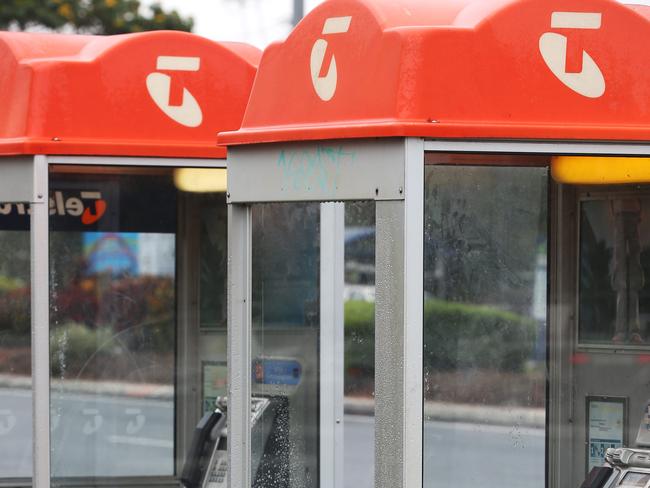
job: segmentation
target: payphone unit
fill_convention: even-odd
[[[222,397],[217,400],[215,409],[211,412],[207,412],[201,419],[197,425],[181,476],[181,480],[186,488],[226,488],[228,480],[227,439],[227,399]],[[261,434],[267,439],[274,423],[274,418],[278,413],[277,402],[272,399],[263,397],[253,397],[251,408],[251,421],[254,431],[262,430]],[[258,455],[257,466],[260,460]]]
[[[253,487],[263,488],[268,481],[273,479],[273,485],[282,488],[290,488],[290,476],[288,471],[290,447],[283,436],[284,432],[296,430],[292,427],[290,403],[300,399],[303,367],[301,362],[293,358],[260,357],[254,361],[253,374],[254,394],[251,398],[251,409],[250,413],[251,435],[256,441],[252,449],[252,471]],[[218,397],[215,402],[214,409],[205,413],[196,426],[181,477],[182,482],[186,488],[226,488],[228,481],[227,437],[227,418],[228,406],[226,397]]]
[[[591,469],[580,488],[647,488],[650,484],[650,447],[649,424],[650,402],[645,408],[636,438],[636,447],[628,447],[608,448],[605,454],[604,463],[600,466],[596,466]]]
[[[215,409],[211,412],[207,412],[201,419],[197,425],[181,476],[181,480],[186,488],[227,488],[228,478],[227,439],[227,401],[224,396],[217,400]],[[273,421],[278,412],[277,401],[263,397],[253,397],[251,408],[251,424],[254,430],[262,429],[261,435],[268,437],[274,423]]]

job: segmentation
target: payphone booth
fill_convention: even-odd
[[[216,131],[239,127],[259,60],[259,50],[242,44],[216,43],[187,33],[155,32],[111,37],[9,33],[0,34],[0,228],[0,486],[179,486],[197,423],[226,391],[226,149],[217,146]]]
[[[578,488],[593,467],[603,465],[608,448],[648,446],[650,270],[650,107],[647,42],[650,38],[649,9],[606,0],[427,1],[419,0],[328,0],[312,11],[284,41],[265,50],[240,131],[221,133],[219,141],[228,146],[230,234],[229,306],[230,406],[234,411],[229,428],[231,487],[420,487]],[[250,402],[260,396],[287,402],[284,426],[270,439],[257,433],[247,413]],[[351,242],[374,242],[372,259],[350,267]],[[372,271],[374,294],[351,293],[363,264]],[[648,473],[609,485],[646,486]],[[301,364],[296,377],[281,362],[290,360]],[[274,459],[271,452],[289,451],[288,464]],[[359,362],[360,343],[375,349]],[[353,383],[358,374],[369,375],[373,381]],[[353,220],[366,212],[363,226]]]

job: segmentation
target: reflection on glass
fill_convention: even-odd
[[[51,175],[50,228],[50,303],[52,474],[54,478],[83,477],[161,476],[174,474],[174,397],[176,194],[169,172],[146,169],[126,176],[97,170],[90,174],[55,173]]]
[[[0,482],[5,478],[30,478],[32,473],[32,420],[31,367],[30,260],[30,248],[29,221],[23,217],[21,225],[12,225],[18,217],[18,209],[16,204],[0,204],[0,267]]]
[[[626,487],[644,487],[650,480],[650,474],[639,472],[628,472],[623,478],[620,485]]]
[[[174,457],[184,461],[186,451],[175,445],[175,401],[183,405],[185,437],[190,436],[205,404],[213,409],[215,397],[225,390],[225,294],[226,217],[225,194],[192,194],[193,207],[179,208],[179,190],[174,186],[170,169],[56,166],[50,177],[50,253],[51,437],[53,486],[86,486],[90,477],[112,477],[174,476]],[[0,342],[0,485],[8,478],[32,477],[29,209],[27,204],[0,203]],[[185,300],[183,304],[185,339],[194,352],[182,373],[175,372],[177,285],[177,241],[188,256],[178,265],[185,279],[180,286]],[[179,232],[176,220],[180,210],[202,224]],[[175,399],[175,375],[183,386],[184,397]],[[140,482],[159,485],[159,479]]]
[[[227,283],[226,274],[223,270],[227,269],[227,210],[224,192],[220,194],[201,194],[199,223],[200,227],[199,245],[200,263],[200,328],[220,328],[225,329],[227,324],[226,287]]]
[[[650,265],[650,221],[645,217],[650,211],[650,199],[646,197],[621,197],[599,198],[582,201],[580,207],[580,261],[579,340],[584,343],[639,346],[647,342],[646,322],[650,313],[650,291],[647,278]]]
[[[344,298],[345,304],[345,352],[344,365],[345,369],[344,384],[345,403],[344,434],[344,476],[346,488],[374,488],[374,393],[375,355],[374,307],[375,297],[375,202],[347,202],[345,206],[345,276]]]
[[[513,168],[507,167],[425,166],[424,325],[424,486],[524,488],[542,488],[545,480],[545,380],[547,169],[533,167]]]
[[[252,392],[254,405],[261,398],[268,399],[269,403],[262,415],[256,418],[252,427],[252,486],[268,488],[317,488],[319,483],[319,337],[320,331],[319,300],[320,204],[293,204],[261,204],[253,206],[252,287],[253,330],[252,339],[253,375]]]

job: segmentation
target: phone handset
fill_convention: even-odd
[[[209,412],[204,415],[196,426],[192,441],[181,476],[181,480],[186,488],[201,488],[204,468],[210,464],[210,460],[214,457],[214,452],[218,446],[220,433],[225,426],[226,416],[218,407],[214,412]]]

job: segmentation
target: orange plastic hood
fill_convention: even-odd
[[[239,128],[261,53],[248,45],[216,43],[194,35],[178,32],[160,31],[107,37],[0,32],[0,154],[47,154],[194,157],[225,158],[225,149],[216,145],[216,132]]]
[[[629,7],[611,0],[328,0],[310,13],[283,43],[272,45],[264,52],[241,130],[219,135],[223,144],[360,137],[417,136],[436,138],[509,138],[548,139],[650,140],[650,21],[646,9]]]

